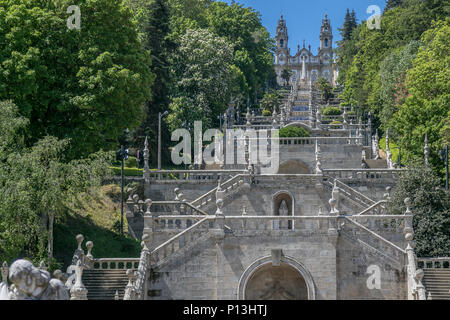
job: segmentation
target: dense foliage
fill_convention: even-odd
[[[342,96],[345,105],[358,105],[360,114],[370,110],[375,117],[374,123],[381,125],[381,131],[390,128],[391,137],[400,144],[404,161],[408,162],[417,157],[423,156],[424,137],[427,132],[431,153],[430,157],[434,169],[438,171],[443,169],[443,163],[438,158],[438,151],[449,141],[448,132],[449,114],[448,116],[450,74],[449,61],[448,15],[450,10],[449,1],[420,0],[405,0],[401,1],[390,1],[382,17],[381,30],[369,30],[364,21],[353,30],[350,38],[339,43],[337,51],[340,70],[339,82],[345,85]]]
[[[406,211],[404,201],[405,198],[410,198],[412,205],[412,213],[414,214],[413,225],[416,245],[415,250],[417,256],[422,257],[450,256],[450,192],[438,186],[440,182],[438,177],[424,167],[422,162],[414,162],[409,166],[409,170],[403,172],[396,187],[390,206],[393,213],[402,214]]]
[[[0,223],[0,259],[10,261],[18,257],[24,257],[33,258],[36,262],[47,256],[46,250],[47,244],[47,227],[49,214],[57,219],[65,212],[66,202],[81,192],[92,186],[101,184],[100,178],[107,173],[107,163],[110,159],[110,155],[103,153],[92,154],[88,159],[67,161],[64,155],[69,144],[69,140],[59,140],[54,137],[47,136],[41,139],[31,147],[26,147],[23,142],[26,130],[29,122],[26,118],[19,115],[18,107],[9,101],[0,102],[0,139],[1,143],[0,156]]]
[[[0,100],[11,99],[19,108],[20,114],[30,121],[25,137],[27,145],[31,146],[41,138],[50,135],[63,139],[71,138],[71,143],[67,147],[66,154],[72,158],[79,158],[101,149],[110,149],[114,147],[120,134],[124,128],[137,126],[143,117],[142,106],[150,97],[150,86],[154,78],[149,69],[151,63],[148,54],[143,50],[130,12],[121,1],[100,0],[78,1],[82,17],[80,30],[67,28],[66,21],[70,16],[65,12],[72,2],[67,0],[56,1],[0,0]]]

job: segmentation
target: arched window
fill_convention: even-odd
[[[283,48],[284,44],[284,39],[281,39],[280,42],[280,47]]]
[[[328,47],[328,40],[326,37],[325,42],[325,47]]]

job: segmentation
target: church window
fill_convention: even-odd
[[[284,45],[284,41],[282,38],[280,41],[280,46],[282,49]]]
[[[328,47],[328,40],[326,37],[325,42],[325,47]]]

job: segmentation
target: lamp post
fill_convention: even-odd
[[[121,226],[121,230],[120,232],[122,236],[123,234],[123,219],[124,199],[123,195],[124,185],[124,160],[127,159],[128,159],[129,151],[128,149],[125,149],[124,145],[121,145],[119,155],[121,162]]]
[[[218,117],[217,115],[217,120],[218,118],[219,122],[220,128],[219,126],[221,132],[222,130],[222,121],[224,118],[224,116],[223,115],[219,115]]]
[[[446,167],[446,190],[448,190],[449,184],[449,176],[448,159],[448,144],[445,149],[441,150],[440,151],[439,155],[441,160],[445,161]]]
[[[401,147],[399,144],[398,148],[399,152],[398,157],[398,164],[400,170],[401,168]]]
[[[158,170],[161,170],[161,119],[166,116],[168,115],[168,111],[165,111],[165,112],[161,114],[161,112],[158,113]]]

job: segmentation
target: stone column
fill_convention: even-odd
[[[143,172],[144,184],[144,193],[146,198],[150,196],[150,178],[149,159],[148,139],[146,136],[144,144],[144,150],[143,154],[144,160],[144,168]]]

